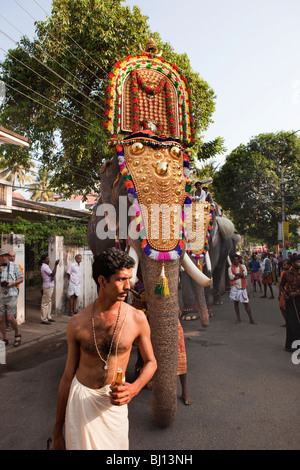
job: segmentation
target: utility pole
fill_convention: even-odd
[[[281,168],[281,210],[282,230],[282,255],[284,260],[286,257],[286,250],[284,242],[284,228],[283,230],[285,219],[286,221],[286,216],[285,197],[285,189],[284,174],[283,157],[281,157],[280,170]]]
[[[284,223],[286,220],[286,212],[285,195],[285,191],[284,170],[284,152],[281,152],[280,171],[281,169],[281,209],[282,229],[282,253],[284,260],[286,257],[286,250],[284,236],[284,231],[283,226],[284,228]],[[287,136],[287,138],[299,132],[300,130],[300,129],[298,129]]]

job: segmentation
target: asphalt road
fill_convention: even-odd
[[[281,327],[283,321],[278,306],[279,301],[250,296],[250,303],[257,325],[249,324],[246,312],[241,305],[242,324],[234,324],[235,317],[232,303],[226,293],[223,297],[223,305],[214,306],[209,328],[203,330],[199,320],[182,322],[185,335],[188,363],[188,389],[194,404],[186,407],[180,399],[180,383],[178,378],[178,408],[175,421],[167,428],[158,428],[151,416],[151,391],[145,388],[132,402],[129,409],[130,423],[130,450],[182,450],[299,450],[299,429],[300,365],[292,364],[291,353],[284,351],[285,328]],[[46,440],[51,436],[55,415],[58,384],[64,368],[66,355],[66,344],[63,332],[51,337],[32,342],[28,347],[8,351],[6,365],[0,365],[0,395],[1,401],[0,450],[46,450]],[[127,376],[130,382],[133,376],[136,352],[133,348]]]

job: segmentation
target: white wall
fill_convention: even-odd
[[[55,287],[53,295],[52,312],[55,315],[67,315],[69,312],[69,307],[68,284],[67,271],[71,263],[75,261],[76,254],[80,254],[82,257],[82,270],[81,291],[81,295],[78,299],[77,304],[77,310],[80,310],[94,301],[97,296],[97,288],[92,276],[92,271],[93,255],[91,251],[85,247],[69,246],[63,244],[63,237],[51,237],[49,241],[49,247],[48,252],[50,260],[49,266],[52,270],[54,267],[55,260],[59,259],[60,261],[57,267],[55,282]]]

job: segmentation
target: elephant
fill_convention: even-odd
[[[91,217],[88,227],[88,243],[94,254],[102,252],[106,247],[115,245],[115,234],[121,240],[125,240],[128,253],[136,261],[131,283],[133,287],[138,278],[143,282],[147,299],[148,315],[151,331],[151,339],[158,367],[153,380],[152,391],[152,410],[153,418],[159,426],[166,427],[175,419],[177,408],[177,359],[179,306],[178,297],[178,288],[179,274],[181,267],[198,283],[205,287],[213,281],[195,266],[185,251],[186,247],[183,238],[176,239],[173,235],[182,225],[179,218],[172,213],[166,225],[172,229],[169,239],[160,237],[159,242],[165,247],[165,251],[160,250],[158,243],[150,229],[156,229],[156,224],[164,222],[162,213],[153,221],[146,213],[147,205],[150,200],[149,215],[153,209],[153,202],[163,206],[165,200],[172,196],[176,207],[181,210],[187,197],[185,192],[183,179],[184,149],[175,140],[156,137],[150,132],[138,132],[123,140],[123,146],[116,156],[104,164],[100,169],[101,195]],[[168,295],[157,294],[157,280],[164,282],[168,278]],[[133,187],[127,173],[128,167],[136,190],[136,198],[133,194]],[[147,230],[143,226],[148,220]],[[127,163],[124,168],[124,157]]]
[[[213,303],[221,303],[221,296],[224,292],[225,288],[224,281],[225,270],[228,256],[232,248],[234,232],[235,232],[233,223],[225,216],[215,216],[208,248],[210,256],[211,268],[213,279],[212,292],[207,291],[207,297],[213,298]],[[208,271],[207,266],[204,272]]]
[[[212,276],[213,280],[213,288],[199,286],[185,273],[181,274],[182,300],[182,310],[184,311],[191,309],[193,314],[199,316],[203,327],[209,326],[209,321],[208,306],[214,303],[221,303],[221,297],[225,290],[225,285],[226,265],[228,257],[235,250],[236,236],[234,226],[232,222],[227,218],[216,214],[218,206],[213,204],[211,212],[211,220],[210,229],[208,232],[206,246],[203,243],[203,236],[197,237],[188,251],[194,263],[200,267],[207,276]],[[205,203],[194,201],[196,215],[198,210],[203,208]],[[193,221],[189,220],[190,229]],[[204,230],[200,224],[199,231]]]

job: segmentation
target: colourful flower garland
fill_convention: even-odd
[[[132,143],[129,139],[118,143],[116,147],[120,169],[120,172],[123,178],[127,191],[127,195],[135,210],[135,218],[137,231],[139,232],[139,241],[140,239],[142,249],[146,255],[153,259],[163,260],[179,259],[182,253],[185,245],[186,234],[185,225],[185,211],[182,210],[180,233],[180,239],[175,249],[170,251],[158,251],[152,248],[147,241],[146,230],[144,225],[141,211],[134,185],[130,174],[126,166],[124,155],[124,150],[123,145]],[[190,194],[191,187],[191,183],[187,176],[189,172],[189,157],[184,153],[184,164],[186,184],[186,198],[184,204],[186,205],[190,205],[192,201]],[[145,141],[145,143],[151,144],[150,142]]]

